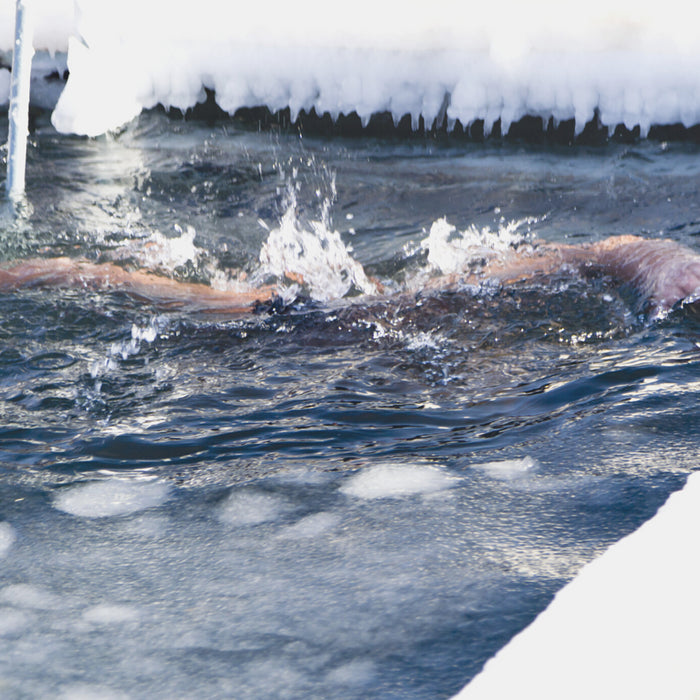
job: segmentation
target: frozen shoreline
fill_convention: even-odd
[[[352,19],[332,20],[316,0],[306,0],[292,10],[283,4],[254,10],[245,20],[210,0],[200,3],[195,12],[187,8],[165,8],[162,2],[127,2],[111,13],[94,0],[79,0],[75,19],[72,3],[37,2],[36,48],[66,54],[70,76],[52,117],[59,132],[93,136],[119,128],[146,109],[159,105],[186,111],[214,94],[218,108],[231,115],[242,109],[263,107],[294,123],[300,114],[307,124],[316,120],[339,124],[351,116],[351,128],[362,128],[382,114],[384,125],[409,131],[436,126],[481,138],[496,134],[519,136],[525,130],[564,134],[563,141],[579,137],[585,128],[599,127],[603,138],[621,126],[623,135],[646,137],[696,137],[686,131],[700,123],[700,95],[694,78],[700,71],[700,51],[692,24],[675,22],[671,6],[660,17],[628,2],[597,3],[575,22],[555,4],[542,0],[527,12],[514,1],[498,11],[486,9],[468,15],[457,3],[442,1],[428,17],[408,18],[389,2],[366,7]],[[0,7],[0,48],[7,64],[13,3],[6,1]],[[7,101],[8,70],[0,67],[0,104]],[[654,126],[676,126],[675,131],[652,130]]]

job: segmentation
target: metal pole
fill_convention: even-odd
[[[11,200],[21,198],[24,192],[25,177],[31,66],[33,54],[33,27],[31,15],[31,0],[16,0],[15,37],[13,52],[9,112],[8,151],[6,189]]]

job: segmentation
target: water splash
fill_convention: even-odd
[[[118,259],[130,259],[135,261],[139,267],[150,270],[170,273],[189,264],[197,268],[200,264],[206,251],[194,244],[196,233],[194,228],[188,225],[184,231],[178,226],[174,229],[178,236],[168,237],[158,231],[151,232],[148,237],[135,239],[129,238],[118,241],[115,251],[111,257]]]
[[[140,352],[143,343],[149,345],[153,344],[160,334],[164,333],[171,326],[167,316],[160,315],[149,319],[148,323],[144,325],[132,324],[129,339],[113,342],[104,357],[94,360],[90,366],[90,373],[95,382],[95,390],[99,392],[101,382],[99,378],[118,369],[120,360],[125,361]]]
[[[464,273],[472,270],[474,266],[501,255],[531,240],[530,231],[520,232],[523,226],[528,226],[537,222],[537,218],[528,218],[502,223],[495,231],[488,227],[478,228],[472,224],[464,231],[458,232],[455,226],[449,224],[444,217],[432,223],[429,234],[421,243],[421,249],[428,252],[428,263],[430,268],[444,274]]]
[[[328,195],[322,199],[319,218],[306,221],[299,218],[297,203],[297,187],[290,185],[287,190],[287,207],[277,227],[271,230],[261,249],[259,257],[260,267],[256,275],[261,281],[270,276],[277,278],[288,290],[290,284],[301,285],[311,298],[320,301],[342,298],[350,293],[377,294],[377,284],[368,278],[362,266],[351,256],[352,248],[343,242],[338,231],[332,229],[330,215],[333,197]]]

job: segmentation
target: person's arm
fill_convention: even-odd
[[[670,309],[679,301],[697,301],[700,291],[700,254],[682,244],[666,239],[645,239],[634,236],[616,236],[592,245],[596,264],[607,274],[618,280],[631,284],[645,300],[649,302],[654,310],[661,311]]]
[[[160,306],[184,308],[188,310],[237,314],[250,312],[256,303],[270,300],[275,293],[272,287],[253,288],[227,291],[215,289],[203,284],[182,282],[141,270],[129,271],[110,263],[98,264],[62,257],[60,258],[30,259],[7,268],[0,268],[0,291],[8,291],[23,288],[48,287],[59,288],[90,288],[118,290]]]
[[[479,272],[464,276],[454,274],[426,283],[429,288],[445,288],[457,283],[478,283],[488,279],[496,279],[506,285],[538,275],[551,275],[570,267],[583,273],[600,271],[621,282],[631,284],[654,311],[668,310],[680,300],[696,301],[700,296],[700,254],[672,240],[646,239],[634,236],[615,236],[594,244],[541,244],[525,251],[515,250],[487,262]],[[0,291],[37,287],[59,287],[116,289],[158,305],[182,307],[188,310],[238,314],[251,311],[256,303],[270,300],[275,294],[274,287],[250,288],[229,291],[217,290],[207,285],[182,282],[143,271],[129,271],[110,263],[97,264],[66,258],[29,259],[10,267],[0,269]]]
[[[593,244],[541,244],[534,249],[521,254],[516,251],[486,264],[479,274],[480,279],[494,278],[505,284],[516,282],[539,274],[552,275],[567,267],[577,269],[581,274],[600,273],[608,275],[620,283],[627,283],[634,287],[644,302],[648,302],[653,312],[667,310],[681,300],[696,301],[700,295],[700,254],[681,244],[667,239],[647,239],[630,235],[614,236]]]

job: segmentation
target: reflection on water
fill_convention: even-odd
[[[394,295],[391,300],[299,302],[238,319],[165,312],[116,293],[29,290],[3,296],[0,329],[0,558],[0,688],[6,697],[329,697],[434,698],[452,695],[596,553],[644,521],[695,466],[698,443],[698,319],[683,310],[654,325],[635,315],[629,294],[604,279],[585,281],[565,277],[505,288],[400,294],[403,284],[428,273],[429,253],[421,244],[442,216],[459,231],[504,231],[510,221],[530,221],[525,236],[586,239],[644,230],[694,245],[700,199],[691,184],[699,165],[690,149],[641,143],[644,158],[628,157],[629,148],[550,150],[392,141],[328,141],[244,131],[229,123],[211,127],[148,113],[119,135],[90,141],[57,136],[40,121],[30,156],[26,216],[1,220],[2,255],[69,254],[149,266],[177,277],[232,285],[262,274],[260,252],[293,213],[292,234],[315,231],[327,263],[338,253],[337,277],[352,296],[362,290],[353,260]],[[304,236],[286,242],[306,265]]]

